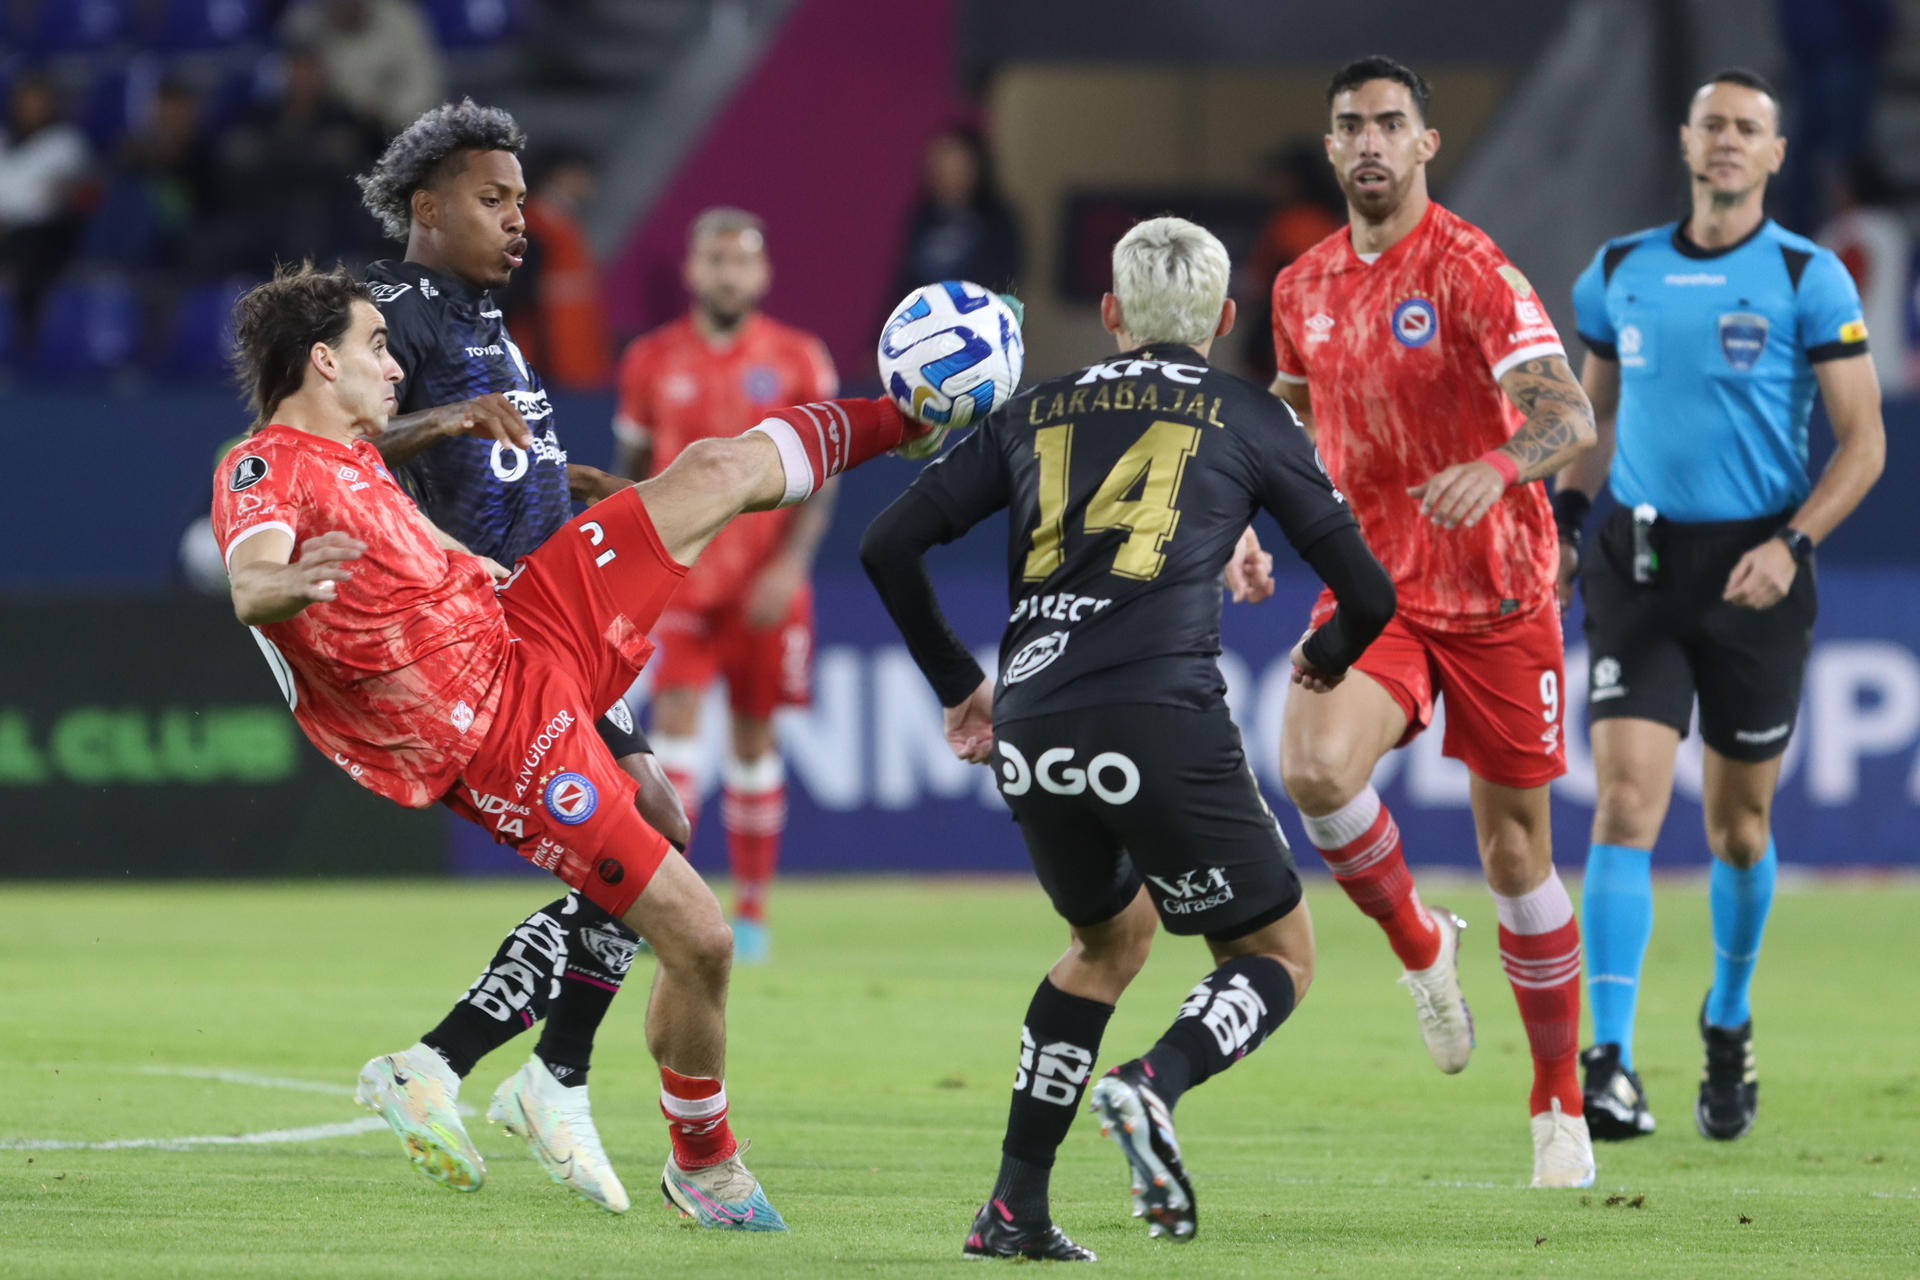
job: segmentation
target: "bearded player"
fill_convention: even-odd
[[[519,157],[526,138],[508,112],[462,100],[427,111],[396,137],[360,183],[367,207],[390,237],[405,244],[405,259],[377,262],[367,271],[371,293],[389,327],[388,350],[403,372],[396,412],[374,443],[431,520],[476,553],[509,567],[538,547],[573,515],[568,468],[546,390],[507,330],[496,298],[526,255],[525,185]],[[440,1021],[408,1049],[372,1060],[362,1073],[361,1098],[406,1136],[411,1114],[389,1078],[394,1065],[409,1077],[453,1072],[452,1091],[483,1057],[546,1017],[533,1053],[495,1092],[487,1115],[522,1137],[555,1180],[602,1208],[624,1212],[630,1199],[605,1154],[591,1112],[587,1086],[594,1037],[632,963],[638,940],[621,923],[578,894],[567,894],[516,923],[482,973]],[[623,700],[615,699],[594,726],[620,766],[638,782],[637,805],[648,824],[684,850],[689,830],[681,804]],[[503,811],[494,820],[508,833],[523,815]],[[478,1151],[467,1151],[476,1173],[484,1169]]]
[[[1535,1066],[1530,1101],[1535,1186],[1590,1186],[1595,1174],[1576,1067],[1580,950],[1572,903],[1551,861],[1548,783],[1565,770],[1562,730],[1562,641],[1555,591],[1558,551],[1553,517],[1540,481],[1595,440],[1592,410],[1531,287],[1484,233],[1428,199],[1425,169],[1440,141],[1427,123],[1428,85],[1408,67],[1376,56],[1343,67],[1328,89],[1332,128],[1324,143],[1348,202],[1349,223],[1281,272],[1274,284],[1275,391],[1299,412],[1398,590],[1399,614],[1354,666],[1360,678],[1289,698],[1283,721],[1282,778],[1309,836],[1352,901],[1384,928],[1415,1001],[1422,1037],[1441,1071],[1463,1070],[1474,1040],[1456,969],[1461,920],[1422,904],[1404,862],[1398,829],[1368,780],[1378,760],[1429,725],[1436,695],[1446,698],[1444,753],[1467,764],[1480,858],[1497,907],[1501,959],[1517,998]],[[1311,620],[1318,626],[1334,607],[1323,597]]]
[[[753,514],[735,521],[709,546],[652,635],[662,651],[653,666],[654,750],[691,816],[700,811],[700,721],[705,695],[717,674],[727,680],[732,740],[723,775],[722,811],[735,904],[736,958],[743,963],[763,963],[769,956],[764,900],[776,866],[786,815],[784,766],[775,742],[773,714],[778,707],[808,703],[813,633],[811,566],[831,515],[831,487],[797,508]],[[696,440],[737,435],[777,406],[831,398],[838,386],[835,372],[820,340],[756,310],[772,282],[762,223],[750,212],[715,207],[697,216],[690,229],[683,279],[693,303],[687,315],[633,341],[622,358],[615,432],[620,449],[615,469],[636,480],[658,473]]]
[[[745,1166],[728,1124],[724,1084],[725,1002],[733,940],[711,891],[632,804],[637,784],[588,726],[628,687],[653,649],[646,635],[699,551],[738,512],[800,503],[836,473],[922,434],[885,401],[839,401],[779,411],[737,438],[699,442],[656,480],[609,491],[509,572],[430,523],[396,482],[372,443],[392,415],[402,372],[387,350],[388,329],[368,290],[341,269],[285,269],[241,299],[236,326],[238,361],[257,426],[219,465],[213,511],[238,619],[253,628],[304,733],[360,784],[408,808],[444,803],[650,941],[659,963],[646,1017],[647,1046],[658,1063],[672,1148],[661,1183],[669,1204],[706,1227],[780,1231],[785,1225]],[[385,1084],[415,1119],[406,1131],[416,1164],[441,1182],[479,1185],[445,1071],[416,1072],[388,1057]]]

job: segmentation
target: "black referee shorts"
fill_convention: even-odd
[[[1058,913],[1076,927],[1100,923],[1120,914],[1145,883],[1168,932],[1227,940],[1253,932],[1292,911],[1302,896],[1290,849],[1261,794],[1243,752],[1240,735],[1225,709],[1203,711],[1156,705],[1109,705],[1072,710],[996,724],[992,764],[1000,790],[1022,831],[1036,873]]]
[[[1813,562],[1801,563],[1786,598],[1760,612],[1728,604],[1722,597],[1728,578],[1741,557],[1787,523],[1786,515],[1723,523],[1655,523],[1651,536],[1659,560],[1653,584],[1634,582],[1634,528],[1630,512],[1622,507],[1609,515],[1583,561],[1581,579],[1589,653],[1589,721],[1625,716],[1667,724],[1685,736],[1696,695],[1703,742],[1725,757],[1745,762],[1768,761],[1785,751],[1796,721],[1818,606]]]

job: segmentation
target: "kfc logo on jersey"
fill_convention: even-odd
[[[548,783],[543,795],[543,803],[555,819],[566,825],[578,825],[592,816],[597,807],[597,793],[592,783],[582,775],[574,772],[565,772],[556,776]]]
[[[240,492],[253,486],[266,477],[270,468],[267,461],[259,455],[249,454],[236,462],[229,480],[229,489],[233,492]]]
[[[1309,331],[1305,339],[1307,344],[1323,343],[1330,340],[1332,328],[1336,325],[1335,319],[1330,315],[1320,311],[1307,319],[1306,326]]]
[[[1431,341],[1437,331],[1437,313],[1433,303],[1422,297],[1413,297],[1400,302],[1392,312],[1391,323],[1393,334],[1401,344],[1409,348],[1419,348]]]

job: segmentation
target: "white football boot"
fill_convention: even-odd
[[[1442,938],[1435,964],[1420,970],[1406,970],[1397,982],[1408,989],[1415,1003],[1421,1037],[1435,1065],[1444,1073],[1455,1074],[1466,1068],[1475,1043],[1472,1017],[1459,984],[1458,955],[1464,921],[1445,908],[1429,907],[1429,912]]]
[[[1583,1116],[1564,1114],[1558,1099],[1553,1099],[1550,1110],[1531,1117],[1531,1130],[1534,1152],[1534,1169],[1531,1186],[1535,1188],[1585,1188],[1593,1186],[1596,1178],[1596,1167],[1588,1126]]]
[[[402,1140],[413,1166],[427,1179],[457,1191],[472,1192],[479,1190],[485,1179],[485,1164],[466,1131],[458,1110],[459,1078],[434,1049],[418,1043],[402,1052],[374,1058],[361,1069],[355,1095],[361,1105],[381,1116]]]
[[[497,1088],[488,1109],[487,1118],[526,1140],[535,1158],[554,1180],[598,1207],[614,1213],[625,1213],[631,1205],[628,1194],[611,1167],[591,1116],[587,1086],[570,1088],[560,1083],[536,1055]]]

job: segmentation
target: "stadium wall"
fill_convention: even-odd
[[[0,691],[0,799],[9,815],[0,849],[0,876],[81,878],[517,872],[524,865],[478,830],[436,811],[409,814],[360,790],[298,735],[264,662],[222,601],[182,595],[142,599],[78,598],[6,607],[7,684]],[[1025,855],[985,770],[956,763],[941,742],[939,709],[863,578],[840,563],[820,578],[816,704],[784,715],[780,731],[790,774],[792,819],[783,862],[790,871],[1019,872]],[[1822,616],[1798,731],[1787,759],[1774,828],[1785,860],[1828,867],[1920,867],[1912,832],[1920,825],[1920,570],[1841,567],[1821,571]],[[1315,583],[1290,571],[1275,602],[1226,610],[1223,669],[1254,767],[1295,843],[1299,824],[1278,788],[1277,745],[1289,674],[1285,653],[1303,624]],[[1385,763],[1377,780],[1400,820],[1417,863],[1472,867],[1475,857],[1465,769],[1440,755],[1443,720]],[[1555,841],[1570,859],[1584,849],[1594,789],[1584,727],[1585,651],[1574,630],[1563,702],[1572,773],[1555,786]],[[936,565],[942,595],[960,631],[988,663],[1006,605],[1004,582],[993,569]],[[1702,865],[1697,737],[1683,749],[1678,795],[1656,862],[1669,870]],[[695,865],[721,873],[725,838],[712,811],[696,839]],[[726,734],[717,698],[708,727],[710,789]]]

